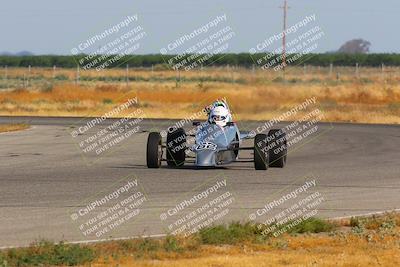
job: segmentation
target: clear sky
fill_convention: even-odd
[[[267,37],[281,31],[282,27],[282,0],[249,0],[245,1],[233,0],[145,0],[139,1],[117,0],[70,0],[66,1],[54,0],[1,0],[0,19],[1,38],[0,51],[18,52],[25,49],[36,54],[70,54],[71,49],[81,42],[119,22],[129,15],[138,14],[138,23],[144,28],[146,35],[137,54],[159,53],[162,47],[186,33],[190,32],[221,14],[227,14],[227,24],[235,31],[235,38],[230,41],[229,52],[248,52],[250,48]],[[400,52],[400,36],[399,32],[400,20],[400,0],[288,0],[290,8],[288,12],[288,26],[294,24],[308,15],[316,14],[316,24],[322,28],[325,34],[320,40],[316,52],[336,51],[345,41],[356,38],[362,38],[371,42],[371,52]]]

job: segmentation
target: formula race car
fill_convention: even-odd
[[[208,115],[208,120],[202,123],[198,122],[193,122],[193,126],[196,126],[192,133],[187,134],[183,128],[178,128],[177,126],[169,127],[167,131],[166,141],[164,143],[160,132],[150,132],[147,141],[147,153],[146,158],[148,168],[159,168],[162,162],[166,161],[168,166],[173,167],[180,167],[187,163],[194,163],[196,167],[216,167],[225,165],[234,162],[254,162],[254,166],[256,170],[265,170],[269,167],[277,167],[282,168],[286,165],[287,149],[286,134],[280,129],[275,129],[269,130],[268,134],[253,134],[253,132],[240,132],[235,122],[232,121],[232,117],[227,103],[223,101],[217,101],[204,109]],[[251,150],[253,153],[253,157],[246,160],[239,159],[239,150]],[[254,139],[254,146],[248,147],[243,147],[242,143],[244,139]],[[192,145],[189,139],[192,138]]]

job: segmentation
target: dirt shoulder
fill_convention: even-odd
[[[17,131],[21,130],[28,129],[30,126],[26,124],[0,124],[0,133],[7,132]]]

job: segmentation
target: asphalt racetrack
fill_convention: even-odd
[[[293,145],[289,150],[287,165],[284,169],[270,168],[265,171],[255,171],[251,162],[236,163],[219,169],[197,169],[189,164],[181,169],[166,168],[150,169],[146,168],[146,151],[147,131],[164,129],[174,121],[146,120],[140,122],[140,130],[100,154],[84,152],[76,138],[83,140],[89,136],[89,132],[74,138],[71,133],[87,122],[79,118],[0,117],[0,123],[11,123],[22,122],[30,124],[31,128],[23,131],[0,134],[0,247],[26,245],[38,239],[79,241],[149,235],[160,235],[179,229],[185,232],[183,226],[193,227],[211,218],[210,223],[253,220],[261,222],[297,204],[295,208],[319,217],[338,217],[370,213],[400,208],[400,127],[392,125],[378,125],[330,123],[319,123],[317,132]],[[241,122],[240,126],[248,130],[263,123],[255,122]],[[303,202],[298,201],[312,193],[313,197],[306,209]],[[213,199],[214,209],[203,205]],[[248,159],[252,157],[249,151],[240,156]],[[99,125],[91,129],[92,133],[100,131]],[[282,128],[289,123],[279,124]],[[269,203],[275,203],[273,208]]]

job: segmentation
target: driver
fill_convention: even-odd
[[[229,110],[225,104],[226,103],[222,104],[218,104],[216,105],[214,104],[212,109],[210,111],[208,120],[210,124],[214,124],[213,123],[221,127],[223,127],[227,125],[227,123],[232,121],[232,117]]]

